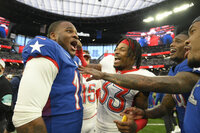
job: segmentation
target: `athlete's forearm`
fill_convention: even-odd
[[[174,77],[176,76],[164,76],[150,77],[133,74],[128,74],[124,75],[120,74],[113,74],[103,73],[102,75],[102,79],[109,81],[124,87],[136,90],[145,91],[143,92],[147,91],[150,92],[150,91],[154,92],[169,93],[185,93],[190,92],[195,84],[198,80],[199,76],[195,76],[195,74],[193,74],[194,76],[192,77],[182,76],[183,74],[180,76]]]
[[[156,106],[155,107],[151,109],[145,110],[145,116],[148,118],[160,118],[167,114],[170,114],[173,109],[175,106],[176,105],[174,99],[173,99],[171,94],[165,94],[165,96],[164,96],[160,105]]]
[[[46,127],[44,122],[41,116],[40,118],[38,118],[24,125],[17,128],[15,129],[17,129],[17,133],[47,133]]]
[[[167,115],[167,111],[166,108],[163,107],[159,105],[160,106],[153,107],[155,108],[145,110],[145,118],[152,118],[150,119],[160,118],[164,116],[166,113]]]

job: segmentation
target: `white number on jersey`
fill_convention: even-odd
[[[109,82],[105,82],[105,84],[103,86],[101,91],[104,91],[104,95],[102,97],[102,94],[100,99],[101,100],[99,100],[102,105],[106,103],[107,103],[107,105],[109,109],[110,110],[114,112],[122,112],[124,110],[125,106],[126,100],[124,96],[128,94],[131,91],[127,89],[119,86],[117,85],[113,85],[113,87],[119,90],[114,96],[114,99],[113,97],[109,97],[109,89],[107,87],[112,84]],[[115,100],[117,100],[119,103],[119,105],[114,105]]]
[[[83,103],[86,104],[86,102],[93,103],[94,103],[96,99],[95,95],[96,97],[96,88],[95,90],[96,86],[95,84],[90,84],[86,87],[85,83],[84,85],[83,83],[83,95],[82,93],[83,99]]]
[[[80,109],[79,100],[80,100],[78,94],[80,88],[79,84],[79,80],[78,76],[77,71],[75,71],[74,76],[73,84],[76,88],[75,95],[74,93],[75,100],[76,104],[75,102],[76,108],[78,111]]]

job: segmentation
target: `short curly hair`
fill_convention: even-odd
[[[62,20],[58,20],[60,21],[56,21],[50,24],[49,29],[48,27],[47,37],[50,38],[50,36],[51,32],[55,32],[55,31],[59,25],[60,23],[64,22],[68,22],[70,21]]]

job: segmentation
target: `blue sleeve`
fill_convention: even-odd
[[[53,61],[54,63],[55,61],[58,65],[59,67],[60,61],[59,57],[60,58],[59,54],[63,52],[60,47],[62,47],[59,45],[54,41],[46,37],[40,36],[36,36],[34,39],[30,40],[26,46],[25,47],[22,54],[23,60],[25,64],[29,59],[36,57],[45,57]]]
[[[176,66],[171,68],[168,74],[170,76],[175,76],[177,73],[182,72],[191,72],[200,74],[200,69],[198,68],[192,68],[188,66],[187,62],[188,62],[186,58],[184,61]]]
[[[200,69],[198,68],[193,68],[189,67],[187,63],[189,61],[187,59],[185,60],[181,63],[179,67],[178,72],[191,72],[200,74]]]

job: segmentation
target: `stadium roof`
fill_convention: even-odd
[[[104,17],[117,15],[139,10],[156,4],[167,0],[16,0],[18,1],[33,7],[43,10],[53,13],[54,13],[67,16],[80,17]]]
[[[199,16],[200,0],[0,0],[0,17],[3,17],[7,19],[11,22],[10,27],[13,33],[25,35],[29,36],[42,35],[46,35],[47,29],[50,24],[55,21],[60,20],[67,20],[73,23],[76,27],[78,32],[89,33],[91,37],[82,37],[82,42],[89,43],[95,38],[95,43],[116,43],[126,32],[133,31],[146,31],[152,27],[156,27],[166,25],[173,25],[177,26],[179,30],[187,30],[193,19]],[[159,21],[154,21],[150,23],[144,23],[143,20],[144,19],[151,16],[155,17],[159,13],[171,10],[172,11],[175,7],[180,6],[185,3],[192,3],[195,5],[183,12],[174,13],[168,17]],[[102,35],[99,39],[99,32]]]

